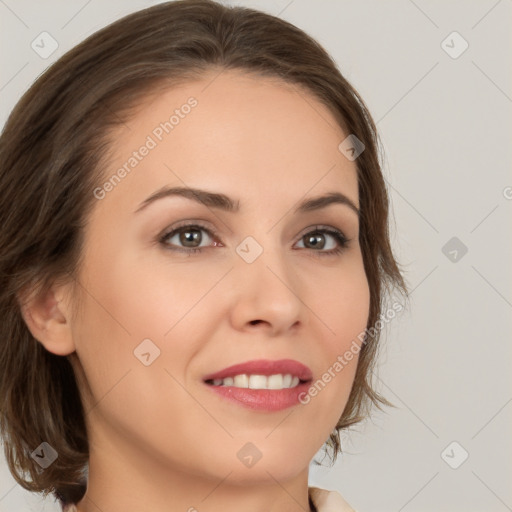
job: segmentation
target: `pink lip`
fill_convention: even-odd
[[[207,385],[210,390],[215,393],[232,402],[250,409],[272,412],[281,410],[298,405],[303,397],[307,395],[310,384],[307,382],[300,384],[294,388],[278,390],[239,388],[232,386],[219,386]]]
[[[208,375],[203,378],[204,381],[216,379],[222,379],[242,374],[257,375],[263,375],[267,376],[275,374],[290,374],[299,377],[300,380],[307,381],[312,379],[312,372],[308,367],[297,361],[289,359],[276,360],[276,361],[262,359],[250,361],[225,368],[216,373]]]
[[[280,410],[297,405],[300,401],[301,396],[306,395],[312,376],[312,372],[308,367],[294,360],[286,359],[277,361],[265,360],[255,360],[231,366],[213,374],[205,376],[203,380],[213,392],[234,403],[251,409],[271,412]],[[299,377],[301,382],[294,388],[276,390],[241,388],[233,386],[216,386],[208,384],[214,379],[221,379],[241,374],[258,375],[288,374]]]

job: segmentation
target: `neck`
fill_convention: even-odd
[[[77,512],[95,512],[102,510],[113,512],[134,512],[144,510],[155,512],[199,512],[206,510],[213,512],[292,512],[316,511],[308,495],[308,466],[292,477],[284,479],[267,471],[261,471],[258,475],[250,473],[243,477],[237,476],[236,468],[221,475],[209,475],[184,464],[177,465],[158,458],[158,454],[149,454],[143,449],[138,450],[134,443],[126,443],[121,446],[97,442],[90,442],[89,476],[86,494],[77,505]]]

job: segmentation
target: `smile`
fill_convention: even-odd
[[[272,360],[264,360],[260,359],[239,363],[202,377],[204,382],[211,391],[236,407],[239,406],[263,412],[275,412],[301,404],[300,398],[308,389],[313,377],[312,371],[305,365],[295,360],[290,359]]]

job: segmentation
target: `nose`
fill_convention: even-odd
[[[231,278],[235,280],[234,286],[235,292],[231,297],[230,317],[233,327],[240,331],[248,331],[264,330],[268,336],[276,337],[284,334],[290,330],[294,330],[305,323],[307,310],[302,297],[300,297],[301,292],[300,281],[298,277],[285,259],[285,255],[277,249],[266,249],[255,261],[249,263],[240,257],[235,264]]]

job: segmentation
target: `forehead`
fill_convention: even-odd
[[[304,89],[277,79],[248,75],[238,71],[225,70],[205,74],[201,79],[153,94],[140,104],[134,116],[115,131],[111,139],[110,158],[104,170],[104,181],[113,183],[102,205],[115,202],[117,206],[132,209],[148,195],[163,186],[187,186],[219,191],[241,200],[241,204],[261,202],[265,197],[269,202],[294,203],[305,196],[335,190],[344,192],[358,206],[356,163],[347,159],[337,148],[346,137],[330,110]]]

